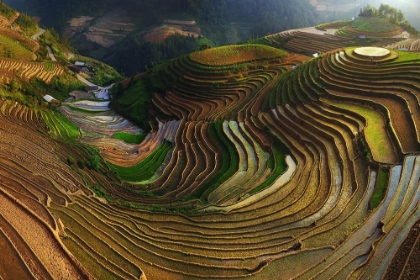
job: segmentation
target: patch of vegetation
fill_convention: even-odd
[[[6,17],[6,18],[10,20],[14,15],[15,17],[16,11],[7,5],[2,1],[0,1],[0,14]]]
[[[374,209],[381,203],[385,196],[388,185],[389,177],[389,167],[387,166],[381,166],[379,169],[375,186],[375,190],[370,200],[370,209]]]
[[[220,159],[222,163],[221,168],[216,172],[214,176],[207,181],[199,190],[185,200],[192,199],[196,199],[198,198],[204,201],[208,201],[208,195],[227,179],[234,175],[234,173],[238,170],[239,162],[239,155],[234,145],[225,134],[223,130],[223,120],[219,120],[214,123],[211,123],[209,127],[209,132],[211,137],[217,144],[221,148],[222,152],[222,158]]]
[[[166,157],[166,156],[172,147],[172,143],[168,141],[164,141],[164,143],[162,144],[146,158],[140,163],[130,167],[122,167],[111,163],[107,163],[109,167],[120,179],[132,182],[140,182],[148,179],[153,176],[156,171],[162,164]]]
[[[390,64],[396,64],[407,63],[411,63],[416,62],[417,64],[420,60],[419,54],[417,53],[408,52],[402,51],[397,51],[398,53],[398,59],[394,61],[390,62]]]
[[[75,55],[72,61],[82,61],[88,64],[94,71],[90,78],[91,82],[97,85],[102,86],[106,86],[121,80],[122,76],[112,67],[102,62],[92,58],[80,55]]]
[[[74,77],[71,75],[67,74],[65,75],[61,75],[54,77],[51,83],[47,84],[39,78],[32,78],[28,86],[26,86],[27,90],[27,93],[31,92],[48,94],[59,100],[63,101],[69,98],[69,93],[76,90],[83,90],[86,86]]]
[[[256,44],[245,44],[243,45],[234,45],[226,46],[215,48],[208,49],[190,54],[190,58],[194,61],[202,64],[214,66],[232,65],[237,64],[253,61],[260,60],[267,60],[280,59],[284,58],[287,54],[286,52],[269,46]]]
[[[43,51],[42,52],[46,59],[47,55],[46,47],[49,46],[52,50],[58,62],[62,64],[67,64],[67,59],[64,54],[66,52],[74,52],[76,51],[66,37],[60,35],[52,28],[50,28],[45,31],[38,39]]]
[[[272,148],[273,154],[270,158],[267,167],[271,169],[272,171],[269,177],[265,180],[263,184],[252,190],[249,194],[252,195],[265,189],[273,184],[279,176],[285,172],[287,168],[287,165],[285,160],[286,154],[290,154],[290,151],[285,144],[281,142],[277,137],[273,137],[274,141]]]
[[[28,61],[32,59],[32,51],[28,49],[19,43],[7,37],[0,34],[0,57],[11,58],[21,60]]]
[[[378,17],[361,17],[354,20],[351,26],[354,29],[361,32],[365,32],[384,33],[391,32],[399,28],[398,27],[398,26],[388,20],[389,19]]]
[[[192,36],[184,36],[180,34],[174,34],[167,37],[165,41],[161,43],[155,43],[149,42],[144,39],[142,34],[133,34],[123,39],[121,43],[112,47],[110,52],[112,55],[103,59],[105,61],[126,75],[131,75],[146,70],[152,66],[177,57],[199,50],[203,44],[208,44],[208,42],[202,38],[196,38]]]
[[[135,144],[139,144],[140,143],[144,140],[147,135],[146,133],[130,134],[131,133],[121,132],[117,132],[113,137],[114,139],[118,139],[122,140],[127,143]]]
[[[69,166],[73,166],[75,162],[75,161],[74,157],[70,155],[70,156],[67,157],[67,162]]]
[[[31,36],[37,32],[39,28],[38,29],[38,25],[32,17],[26,14],[22,13],[21,12],[19,16],[15,21],[15,23],[20,27],[23,32],[29,36]]]
[[[349,24],[349,20],[339,20],[337,21],[331,22],[319,24],[315,27],[320,30],[332,29],[341,28],[348,25]]]
[[[49,128],[51,133],[56,137],[70,140],[74,140],[80,136],[80,132],[78,126],[66,119],[64,116],[57,112],[50,110],[40,110],[41,114],[45,122]],[[74,159],[72,160],[73,164],[74,164]]]
[[[149,119],[150,119],[149,107],[151,104],[151,100],[153,93],[148,85],[146,79],[140,79],[132,83],[130,87],[126,89],[120,84],[114,86],[111,91],[112,99],[109,106],[119,114],[134,122],[145,131],[150,131]]]

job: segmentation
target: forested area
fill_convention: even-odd
[[[386,4],[381,4],[378,9],[368,4],[362,8],[361,8],[359,13],[359,17],[381,17],[389,19],[393,23],[398,25],[408,32],[412,34],[418,34],[418,32],[410,23],[410,22],[405,19],[404,13],[400,10],[396,8]]]
[[[136,19],[136,30],[110,49],[107,56],[102,59],[125,74],[130,75],[144,70],[146,64],[157,63],[185,54],[209,45],[216,46],[226,44],[229,30],[232,23],[239,23],[246,32],[241,33],[238,40],[242,41],[289,29],[314,25],[316,21],[316,12],[308,0],[267,0],[263,1],[255,0],[132,0],[100,0],[96,1],[70,0],[53,1],[49,0],[33,0],[27,2],[26,12],[42,16],[41,25],[52,27],[61,33],[71,17],[82,15],[98,16],[111,9],[122,8],[127,11],[129,15]],[[176,18],[178,14],[186,15],[190,18],[195,20],[200,28],[202,36],[208,40],[204,41],[199,38],[177,35],[172,35],[162,43],[152,43],[145,41],[142,37],[143,31],[151,26],[155,26],[172,17]],[[18,2],[22,4],[24,0]]]

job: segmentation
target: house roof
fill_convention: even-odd
[[[50,101],[54,100],[56,99],[49,95],[44,95],[43,98],[45,100],[48,102],[52,102]]]

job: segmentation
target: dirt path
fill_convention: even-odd
[[[90,82],[78,74],[77,77],[78,80],[85,84],[89,86],[96,86],[96,85]]]
[[[32,36],[32,39],[37,41],[40,35],[41,36],[45,31],[44,29],[40,28],[40,29],[37,33]]]
[[[54,54],[50,46],[47,46],[47,48],[48,54],[52,61],[57,61],[57,60],[54,55]]]

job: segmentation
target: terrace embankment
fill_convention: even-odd
[[[404,225],[411,227],[419,216],[413,207],[417,203],[416,188],[419,176],[418,144],[418,82],[416,71],[409,58],[398,52],[377,48],[341,48],[304,63],[300,60],[303,56],[281,54],[271,49],[242,46],[210,50],[173,60],[155,67],[149,74],[160,77],[161,84],[155,84],[157,91],[152,100],[155,110],[165,115],[140,143],[131,144],[118,140],[85,138],[102,148],[101,153],[110,162],[109,168],[124,182],[120,185],[104,184],[102,190],[111,195],[106,203],[88,194],[71,194],[63,199],[68,203],[50,203],[50,210],[62,220],[66,237],[61,240],[96,278],[137,278],[143,275],[160,279],[209,279],[234,278],[267,279],[308,278],[328,278],[331,274],[338,279],[351,275],[355,277],[380,277],[384,272],[381,255],[391,264],[395,251],[408,233]],[[69,104],[63,111],[87,130],[98,132],[117,120],[108,116],[94,116],[95,112],[79,103]],[[220,54],[227,58],[222,62],[216,59]],[[278,266],[286,267],[279,277]],[[403,271],[402,265],[395,263],[395,267]]]
[[[0,179],[0,245],[10,256],[10,264],[21,269],[12,277],[57,278],[138,279],[244,279],[379,278],[385,275],[411,275],[416,253],[403,257],[398,248],[418,247],[416,224],[420,217],[418,184],[420,176],[419,139],[419,82],[417,68],[411,56],[399,52],[380,49],[340,48],[303,63],[308,57],[288,54],[270,47],[253,45],[243,45],[207,50],[157,65],[138,80],[153,88],[150,113],[155,120],[149,134],[109,110],[107,101],[78,100],[64,104],[60,110],[72,123],[56,112],[32,110],[9,101],[2,101],[0,123],[0,176],[8,179]],[[108,164],[103,164],[98,152],[78,141],[95,145]]]
[[[12,271],[7,269],[7,275],[1,272],[1,277],[15,279],[25,273],[31,278],[56,279],[84,279],[92,277],[62,244],[58,236],[58,231],[56,219],[47,208],[53,202],[65,206],[70,200],[69,194],[77,192],[92,194],[85,185],[86,179],[95,185],[102,181],[101,177],[80,177],[87,171],[76,172],[69,167],[66,161],[69,155],[82,158],[82,150],[76,151],[66,143],[55,139],[48,135],[48,129],[43,120],[40,112],[28,108],[13,102],[2,100],[0,105],[1,109],[0,125],[1,135],[0,139],[1,145],[0,153],[1,157],[0,166],[2,179],[0,185],[1,201],[0,214],[2,221],[1,229],[6,239],[2,238],[2,244],[9,243],[7,251],[12,255],[4,255],[16,269]]]

